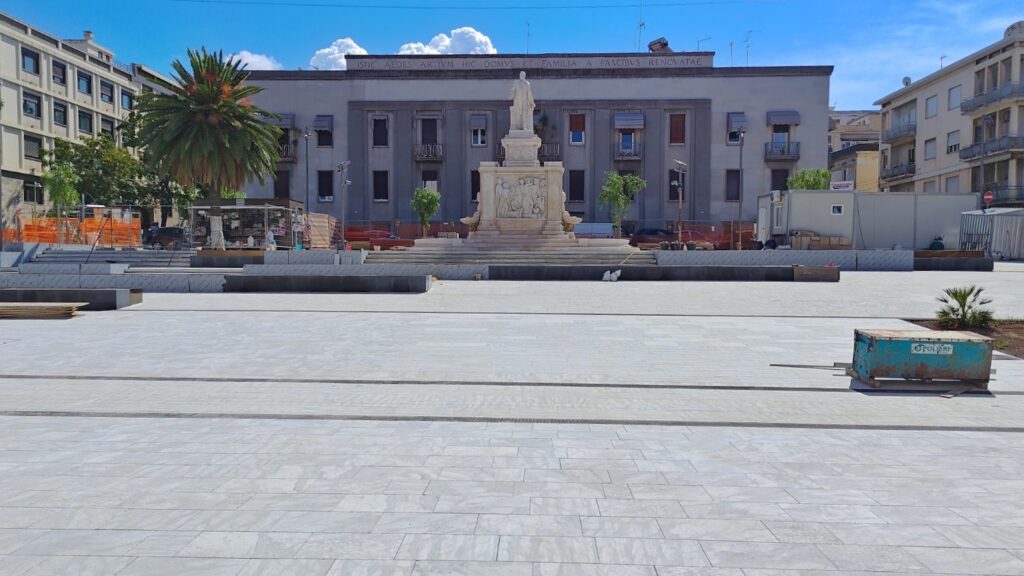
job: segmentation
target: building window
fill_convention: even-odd
[[[727,112],[727,144],[739,144],[741,141],[741,134],[745,134],[747,127],[747,122],[745,112]]]
[[[961,103],[961,85],[957,85],[949,89],[948,94],[948,109],[953,110],[959,108]]]
[[[438,120],[435,118],[423,118],[420,120],[421,134],[420,144],[426,145],[437,144],[438,142]]]
[[[937,115],[937,96],[930,96],[925,101],[925,117],[929,118],[933,117]]]
[[[438,191],[438,171],[433,169],[429,170],[423,170],[421,173],[422,183],[423,187],[434,191]]]
[[[481,147],[487,145],[487,115],[475,114],[470,116],[471,142],[471,146]]]
[[[79,92],[86,94],[92,94],[92,76],[84,72],[80,71],[77,74],[77,88]]]
[[[955,153],[959,150],[960,146],[960,131],[956,130],[948,133],[947,136],[947,154]]]
[[[317,171],[318,191],[318,202],[332,202],[334,199],[334,170]]]
[[[68,125],[67,110],[66,104],[55,102],[53,105],[53,118],[54,124],[65,127]]]
[[[25,134],[24,137],[24,157],[28,159],[37,160],[41,160],[42,143],[42,139],[38,137]]]
[[[634,151],[636,142],[635,141],[635,131],[631,129],[624,129],[619,132],[619,138],[620,150],[624,152],[630,152]]]
[[[772,150],[778,153],[784,154],[789,152],[788,147],[790,136],[790,125],[773,125],[772,130]]]
[[[907,150],[907,164],[916,164],[916,148],[912,147]]]
[[[930,160],[936,158],[936,138],[931,138],[933,139],[926,140],[924,144],[924,160]]]
[[[937,189],[937,181],[935,180],[924,181],[923,188],[923,192],[927,194],[932,194],[936,193]]]
[[[23,114],[35,118],[41,118],[41,98],[37,95],[24,92],[23,95]]]
[[[21,48],[22,64],[22,70],[38,75],[40,67],[40,57],[38,52],[23,47]]]
[[[121,97],[121,108],[125,110],[132,110],[134,106],[134,97],[133,93],[122,88],[120,93]]]
[[[387,119],[379,117],[372,119],[372,145],[375,147],[388,147],[388,126]]]
[[[585,144],[585,114],[570,114],[569,117],[569,141],[570,145],[581,145]]]
[[[388,171],[373,171],[373,200],[376,202],[387,202],[389,199],[389,190],[388,185],[389,176]]]
[[[782,191],[788,190],[789,169],[771,169],[771,190],[773,191],[777,190]],[[846,180],[846,170],[844,167],[843,174],[843,179]]]
[[[107,103],[113,103],[114,99],[114,85],[101,79],[99,83],[100,87],[100,100]]]
[[[481,185],[480,174],[478,170],[472,170],[470,172],[470,176],[471,202],[478,202],[479,194],[481,189]]]
[[[317,137],[317,147],[333,147],[333,115],[317,115],[314,120],[314,125],[313,127]]]
[[[112,141],[114,140],[114,127],[113,120],[106,118],[101,118],[101,123],[100,134],[108,138]]]
[[[831,204],[831,215],[844,215],[844,206],[841,204]]]
[[[673,169],[668,170],[669,193],[668,198],[671,201],[679,201],[679,193],[682,188],[683,194],[683,199],[685,202],[685,172],[681,175],[679,170]],[[682,176],[682,180],[680,180],[680,176]]]
[[[581,170],[569,170],[569,187],[567,200],[570,202],[583,202],[585,199],[585,171]]]
[[[90,134],[93,134],[93,118],[92,114],[86,111],[80,111],[78,113],[78,128],[79,132]]]
[[[739,170],[726,170],[726,181],[725,200],[731,202],[738,202],[740,199],[740,174]]]
[[[675,145],[685,144],[685,114],[670,114],[670,127],[669,144],[677,144]]]
[[[955,176],[950,176],[946,178],[945,185],[945,192],[948,194],[957,194],[960,192],[959,179],[959,175]]]
[[[57,61],[51,61],[51,74],[53,83],[60,85],[66,85],[67,79],[67,73],[66,66],[64,63]]]
[[[290,172],[287,170],[275,171],[274,182],[273,181],[274,190],[274,199],[290,199]]]
[[[25,203],[44,204],[45,200],[44,195],[44,189],[41,183],[37,181],[23,181],[23,198]]]

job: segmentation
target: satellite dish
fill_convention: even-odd
[[[911,79],[908,75],[902,78],[902,83],[904,87],[909,86],[911,83]]]

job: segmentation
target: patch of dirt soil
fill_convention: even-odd
[[[996,321],[994,328],[981,330],[970,330],[974,332],[992,338],[996,349],[1019,358],[1024,358],[1024,321],[1019,320]],[[937,320],[908,320],[908,321],[923,327],[935,330],[940,330]]]

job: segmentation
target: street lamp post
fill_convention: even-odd
[[[344,161],[337,166],[337,171],[341,176],[341,189],[340,193],[341,215],[340,219],[341,233],[341,245],[343,251],[345,248],[345,233],[346,211],[346,204],[347,190],[350,183],[348,177],[348,173],[351,161]]]
[[[986,135],[988,128],[994,126],[996,122],[994,115],[990,113],[983,117],[983,122],[985,126],[982,133],[982,148],[980,157],[979,176],[978,181],[981,194],[985,192],[986,182],[984,170],[985,168],[986,146],[988,139]]]
[[[309,188],[309,139],[311,135],[310,129],[307,126],[304,130],[303,136],[305,141],[305,162],[305,200],[304,204],[305,214],[306,232],[311,235],[310,207]]]
[[[739,249],[742,249],[742,213],[744,194],[743,154],[746,130],[745,128],[741,127],[738,132],[739,140],[739,192],[738,215],[738,223],[739,227],[738,236],[738,243]]]
[[[677,198],[678,202],[676,228],[677,232],[677,239],[680,244],[682,243],[682,228],[683,196],[684,174],[684,168],[688,167],[687,163],[676,158],[674,161],[677,167]]]

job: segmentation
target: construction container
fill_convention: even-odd
[[[923,330],[855,330],[855,346],[852,366],[846,373],[877,388],[885,380],[970,384],[986,389],[990,376],[993,347],[992,339],[969,332]]]

